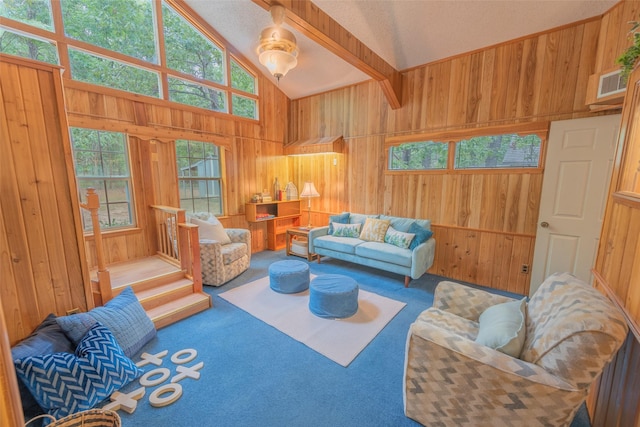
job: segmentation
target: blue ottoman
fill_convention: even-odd
[[[309,309],[314,315],[325,318],[345,318],[354,315],[358,309],[358,285],[355,280],[347,276],[335,274],[326,274],[314,278],[311,282],[309,288],[310,292],[309,305]]]
[[[309,271],[309,267],[307,263],[301,261],[289,260],[273,262],[269,267],[269,271],[270,285],[271,289],[277,292],[288,294],[301,292],[309,288],[310,278]]]

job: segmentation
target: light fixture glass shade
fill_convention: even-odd
[[[284,7],[275,5],[272,9],[272,15],[275,25],[263,29],[260,35],[260,39],[257,51],[260,63],[266,67],[269,71],[278,81],[297,65],[297,60],[298,50],[295,36],[289,31],[280,26],[284,18]]]
[[[288,52],[280,50],[267,50],[260,53],[259,58],[260,63],[266,67],[273,76],[279,79],[287,74],[289,70],[293,69],[297,64],[297,60],[295,56]]]
[[[312,182],[305,182],[302,191],[300,195],[301,198],[308,198],[319,197],[320,195]]]

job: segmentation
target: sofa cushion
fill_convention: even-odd
[[[199,239],[204,240],[215,240],[219,242],[224,245],[231,243],[231,241],[223,226],[218,219],[212,216],[209,220],[205,221],[201,220],[197,218],[190,218],[190,222],[195,225],[198,225],[199,229]]]
[[[333,236],[340,237],[359,238],[360,234],[361,224],[358,223],[354,224],[348,224],[332,223],[334,229]]]
[[[410,233],[415,234],[415,235],[409,247],[410,251],[414,249],[421,244],[429,240],[434,233],[429,229],[425,228],[417,223],[413,223],[410,227],[408,231]]]
[[[391,226],[387,230],[384,238],[384,242],[391,244],[400,248],[405,249],[409,248],[410,244],[415,236],[415,234],[402,232],[397,230]]]
[[[524,299],[494,305],[486,309],[479,317],[479,330],[476,342],[516,358],[520,356],[525,339],[526,329],[525,321],[526,317],[526,299]]]
[[[237,260],[241,258],[247,254],[247,245],[243,243],[232,243],[221,246],[221,252],[223,260],[224,265],[228,265]]]
[[[479,327],[478,323],[447,311],[431,307],[420,314],[416,320],[416,323],[426,323],[436,327],[447,330],[449,332],[470,340],[475,340],[478,334]]]
[[[380,215],[379,218],[382,219],[386,219],[390,220],[390,225],[399,231],[407,232],[412,224],[415,223],[426,229],[431,230],[431,221],[429,220],[410,218],[391,216],[384,215]]]
[[[375,260],[400,265],[406,267],[411,267],[412,261],[412,255],[410,249],[403,249],[393,245],[385,243],[373,242],[364,242],[356,247],[355,248],[355,254],[358,256]]]
[[[352,224],[360,224],[364,225],[365,222],[367,218],[372,218],[376,219],[380,217],[378,215],[358,214],[354,213],[350,213],[349,219],[349,223]]]
[[[334,235],[330,236],[326,235],[314,239],[314,247],[339,252],[351,254],[355,254],[355,248],[365,242],[357,238],[337,237]]]
[[[59,317],[56,320],[67,336],[76,345],[86,333],[95,323],[99,322],[111,331],[127,356],[132,357],[149,341],[156,336],[156,328],[135,295],[131,287],[127,287],[119,294],[103,306],[95,308],[86,313],[80,313],[67,316]]]
[[[361,240],[379,242],[383,243],[387,230],[389,226],[389,220],[383,220],[371,218],[367,218],[359,236]]]
[[[342,212],[344,213],[329,216],[329,225],[328,234],[332,235],[334,230],[332,223],[335,222],[335,223],[348,224],[350,215],[349,212]]]

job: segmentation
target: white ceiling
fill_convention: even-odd
[[[619,0],[313,0],[316,5],[399,71],[498,43],[602,14]],[[291,100],[368,80],[370,77],[294,30],[299,49],[298,65],[279,81],[280,88]],[[187,4],[224,37],[230,44],[270,77],[267,71],[258,61],[256,51],[260,30],[272,24],[270,13],[249,0],[184,0]]]

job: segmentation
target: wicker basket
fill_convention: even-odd
[[[44,418],[48,418],[51,422],[46,426],[51,427],[121,427],[121,420],[118,414],[114,411],[98,409],[92,409],[85,411],[76,413],[57,420],[52,416],[47,414],[38,416],[28,421],[25,425],[25,427],[33,421]]]

